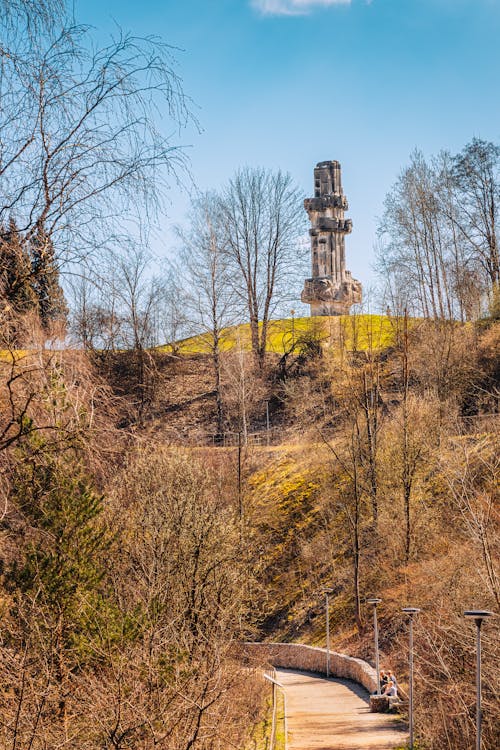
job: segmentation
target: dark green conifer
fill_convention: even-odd
[[[0,228],[0,294],[2,310],[17,315],[22,315],[36,308],[37,300],[32,284],[32,272],[30,256],[26,241],[18,229],[15,220],[11,217],[8,228]]]
[[[6,581],[12,594],[11,616],[17,621],[24,621],[25,638],[37,642],[36,650],[51,666],[51,681],[54,687],[54,710],[65,725],[67,715],[67,699],[72,691],[71,684],[78,670],[99,660],[101,632],[104,624],[113,619],[114,611],[103,590],[102,580],[105,572],[104,555],[109,545],[109,537],[101,520],[103,498],[95,492],[78,459],[54,455],[47,451],[42,438],[34,434],[19,451],[19,461],[16,466],[11,499],[24,526],[24,541],[15,560],[6,571]]]
[[[65,324],[67,320],[68,308],[59,279],[59,271],[56,260],[54,247],[51,239],[46,233],[42,225],[38,225],[35,236],[30,241],[32,260],[33,288],[37,298],[39,316],[42,327],[47,331],[51,328],[54,323]]]

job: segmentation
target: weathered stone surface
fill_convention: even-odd
[[[370,711],[379,713],[383,712],[387,712],[389,709],[389,697],[382,695],[370,695]]]
[[[339,161],[327,161],[318,163],[314,171],[315,197],[306,199],[304,205],[311,222],[311,237],[312,277],[307,280],[300,299],[311,306],[311,315],[339,315],[348,313],[353,304],[361,302],[362,291],[360,282],[352,278],[351,273],[345,269],[345,235],[352,231],[352,221],[343,217],[348,205],[341,186],[341,169]]]
[[[304,206],[307,211],[320,211],[329,208],[341,208],[344,210],[348,210],[348,202],[346,196],[334,195],[330,195],[326,196],[322,196],[314,198],[304,199]]]
[[[325,649],[299,644],[281,643],[277,644],[261,643],[245,643],[242,647],[241,657],[254,665],[279,667],[309,671],[326,675],[326,663],[327,653]],[[366,662],[360,659],[330,651],[330,672],[332,676],[350,679],[362,685],[370,693],[375,693],[377,689],[376,671]]]

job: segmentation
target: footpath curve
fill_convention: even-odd
[[[327,667],[327,653],[326,649],[293,643],[273,643],[247,642],[242,645],[242,651],[241,655],[245,661],[260,666],[269,665],[318,673],[326,675]],[[367,662],[361,659],[330,651],[329,668],[330,675],[352,680],[359,683],[370,693],[375,693],[377,688],[376,672]]]
[[[405,725],[395,715],[369,712],[369,694],[376,691],[376,674],[374,669],[365,661],[330,651],[330,678],[326,678],[326,649],[316,648],[299,644],[280,644],[248,643],[243,646],[243,659],[255,667],[275,667],[277,680],[283,685],[287,698],[288,750],[378,750],[393,750],[406,744],[408,735]]]
[[[406,744],[408,735],[403,724],[394,715],[369,712],[368,692],[360,685],[352,681],[340,678],[326,678],[306,672],[294,670],[276,669],[276,678],[284,687],[287,699],[288,750],[393,750]]]

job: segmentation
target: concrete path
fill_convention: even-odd
[[[408,737],[404,727],[394,715],[373,713],[369,713],[368,692],[358,684],[349,680],[339,679],[327,679],[310,673],[278,668],[276,672],[276,679],[284,686],[287,698],[288,750],[386,750],[393,750],[404,745]]]

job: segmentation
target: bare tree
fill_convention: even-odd
[[[14,58],[38,45],[41,39],[49,37],[59,25],[63,25],[70,15],[65,0],[0,0],[0,26],[1,30],[0,45],[0,57]]]
[[[136,392],[138,416],[142,418],[147,407],[153,399],[157,379],[156,363],[153,348],[157,343],[156,337],[156,322],[159,315],[159,304],[162,300],[161,292],[162,288],[161,280],[150,273],[151,255],[143,249],[132,246],[125,252],[109,254],[104,276],[102,280],[109,306],[104,321],[116,321],[116,325],[111,328],[114,336],[114,343],[127,352],[130,370]]]
[[[121,33],[105,47],[96,50],[86,28],[75,26],[67,28],[57,26],[48,33],[38,35],[36,44],[24,43],[15,38],[9,51],[2,54],[0,77],[2,108],[0,115],[0,179],[2,198],[0,202],[0,225],[6,226],[11,214],[28,240],[41,228],[54,245],[58,259],[71,260],[80,259],[110,238],[133,232],[158,206],[162,186],[183,164],[183,153],[174,143],[169,128],[174,130],[188,123],[189,115],[171,49],[156,38],[140,38]],[[166,115],[167,127],[162,133],[157,125],[159,108]],[[35,4],[48,10],[49,4]]]
[[[454,454],[442,460],[443,466],[455,507],[459,514],[459,521],[465,530],[467,537],[478,551],[477,560],[481,562],[480,570],[485,586],[497,607],[500,607],[500,572],[498,568],[499,550],[498,524],[499,520],[496,508],[498,504],[498,477],[500,466],[498,435],[492,434],[478,446],[470,446],[465,442],[454,446]]]
[[[159,279],[150,275],[151,263],[151,255],[142,248],[131,247],[128,251],[119,254],[111,253],[108,259],[108,274],[107,282],[110,294],[116,301],[115,305],[121,319],[120,346],[137,351],[142,351],[148,347],[156,344],[154,323],[156,302],[160,285]]]
[[[238,441],[246,445],[248,441],[249,424],[252,408],[255,404],[255,398],[260,398],[260,390],[257,386],[257,377],[251,361],[250,355],[245,351],[240,337],[238,335],[236,346],[222,357],[223,375],[226,383],[225,396],[225,401],[228,411],[236,417],[239,436]]]
[[[379,353],[375,347],[370,332],[369,345],[362,354],[356,351],[360,334],[360,319],[353,315],[339,326],[340,358],[332,362],[330,374],[332,378],[331,386],[335,404],[340,410],[351,432],[350,447],[352,468],[351,473],[356,476],[355,486],[359,492],[369,497],[373,528],[377,531],[378,515],[379,477],[379,439],[383,424],[383,401],[381,393],[381,366]]]
[[[217,431],[220,436],[224,429],[221,353],[228,327],[236,322],[237,310],[237,298],[232,284],[231,271],[221,217],[220,206],[216,195],[207,193],[194,201],[191,212],[191,225],[187,231],[178,230],[183,246],[181,253],[181,271],[186,292],[187,312],[195,333],[205,342],[212,361],[216,396],[217,418]]]
[[[437,158],[432,161],[435,174],[436,196],[439,202],[440,212],[440,218],[447,241],[447,259],[453,294],[456,299],[456,314],[462,321],[477,318],[480,311],[481,301],[486,288],[484,273],[475,253],[460,230],[461,203],[463,199],[453,172],[454,158],[446,151],[439,154]]]
[[[225,245],[228,258],[234,269],[234,283],[237,294],[246,306],[250,324],[252,350],[260,368],[264,362],[269,322],[279,301],[286,292],[286,284],[298,259],[298,239],[304,220],[300,204],[301,196],[290,175],[279,171],[275,173],[261,168],[254,169],[243,168],[236,173],[222,193],[220,204],[225,231]]]
[[[104,353],[115,348],[119,321],[113,310],[114,298],[103,294],[103,285],[95,270],[86,268],[83,274],[72,274],[67,281],[67,286],[71,311],[70,332],[77,344],[88,351],[97,350]]]
[[[384,271],[403,275],[410,298],[405,301],[425,317],[442,318],[452,317],[452,307],[446,259],[446,244],[440,221],[440,207],[436,196],[435,173],[419,151],[412,153],[410,165],[401,174],[396,184],[386,198],[384,217],[380,227],[380,234],[388,236],[390,241],[382,248]]]
[[[492,298],[499,283],[500,273],[497,231],[497,218],[500,195],[500,148],[492,143],[475,139],[456,156],[443,152],[428,162],[418,150],[412,154],[409,166],[404,169],[386,199],[384,216],[379,231],[382,243],[378,250],[379,270],[389,282],[388,287],[399,301],[400,293],[404,289],[403,306],[418,314],[437,319],[459,318],[463,320],[478,317],[484,305],[485,296]]]
[[[454,219],[458,230],[471,248],[484,269],[490,282],[490,287],[494,288],[500,284],[500,261],[497,226],[500,196],[500,147],[493,143],[475,138],[453,160],[452,175],[459,191],[458,211]]]
[[[173,354],[177,355],[181,346],[181,340],[192,332],[188,312],[188,293],[183,286],[180,271],[174,264],[170,264],[166,272],[157,278],[157,295],[155,309],[156,316],[154,337],[158,345],[167,345]]]
[[[123,552],[112,574],[116,591],[122,601],[140,614],[140,637],[127,647],[128,657],[125,662],[119,652],[113,658],[117,667],[110,676],[109,691],[99,719],[109,743],[105,747],[125,747],[125,738],[130,738],[147,748],[162,746],[170,750],[190,750],[231,746],[230,738],[241,741],[240,735],[245,732],[245,710],[238,716],[238,694],[245,680],[239,667],[231,664],[230,645],[239,636],[239,624],[247,605],[245,599],[247,571],[238,546],[238,524],[234,509],[217,487],[208,455],[201,460],[156,445],[152,451],[138,453],[129,460],[125,480],[117,482],[110,505],[110,523],[119,533]],[[116,743],[121,736],[123,744]]]

